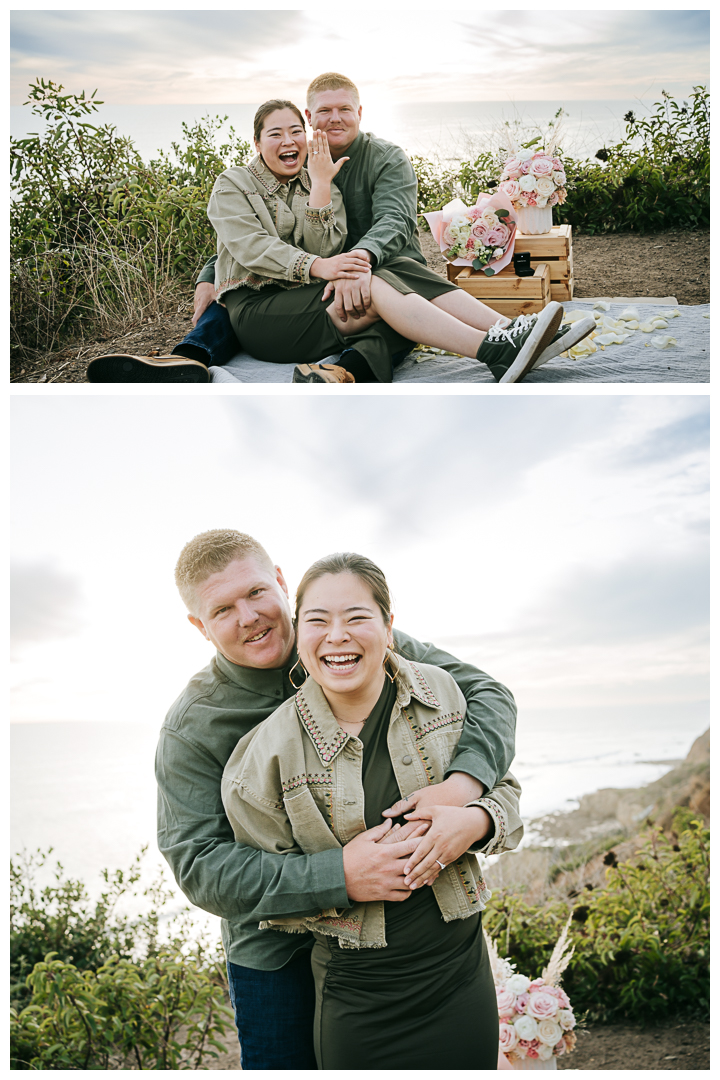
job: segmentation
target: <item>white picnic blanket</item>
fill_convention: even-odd
[[[637,330],[622,345],[612,344],[582,359],[557,358],[528,375],[524,383],[578,382],[625,383],[648,382],[709,382],[710,305],[677,306],[681,316],[669,320],[668,328],[649,335]],[[414,351],[395,369],[394,383],[495,383],[490,371],[474,359]],[[211,381],[219,383],[288,383],[292,381],[293,365],[262,362],[241,351],[224,366],[210,368]],[[640,315],[643,320],[667,314],[668,306],[643,302]],[[651,338],[660,334],[674,337],[678,344],[659,351],[649,344]],[[583,310],[594,312],[593,300],[577,300],[564,303],[566,311]],[[628,305],[638,302],[630,298],[620,303],[611,303],[607,315],[616,319]]]

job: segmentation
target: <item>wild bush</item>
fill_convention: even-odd
[[[29,87],[33,114],[45,119],[45,133],[11,141],[11,343],[14,352],[52,351],[64,336],[93,334],[121,322],[156,315],[176,305],[178,296],[191,292],[193,277],[214,249],[214,233],[205,212],[216,176],[229,166],[245,163],[251,151],[248,143],[238,138],[232,127],[220,143],[225,117],[206,118],[193,125],[183,124],[183,140],[145,165],[129,139],[119,136],[113,125],[94,125],[85,119],[101,104],[94,96],[64,94],[62,85],[40,79]]]
[[[577,1011],[586,1011],[591,1019],[608,1020],[618,1016],[645,1022],[684,1012],[707,1017],[709,1008],[709,831],[687,811],[681,811],[674,821],[675,834],[667,835],[660,829],[649,829],[639,850],[632,858],[619,864],[611,851],[607,854],[606,888],[581,894],[572,906],[557,900],[538,907],[526,903],[522,896],[507,890],[494,895],[484,921],[501,954],[517,964],[517,970],[532,978],[540,976],[569,912],[573,915],[572,932],[576,952],[562,982]]]

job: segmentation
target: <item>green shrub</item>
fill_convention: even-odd
[[[606,1020],[616,1017],[647,1021],[685,1012],[707,1017],[709,1008],[709,832],[685,810],[675,818],[676,841],[659,830],[650,830],[636,856],[618,864],[612,852],[607,855],[607,888],[585,894],[571,906],[555,900],[542,907],[529,906],[520,896],[506,891],[493,896],[486,917],[486,929],[496,939],[499,952],[517,964],[517,970],[532,978],[540,976],[570,910],[573,916],[572,935],[576,951],[562,982],[576,1010],[587,1011],[592,1019]]]
[[[135,321],[167,311],[192,290],[193,278],[215,248],[215,235],[205,210],[216,176],[230,165],[244,164],[251,149],[230,127],[227,139],[218,146],[219,133],[227,117],[207,118],[191,126],[184,124],[182,143],[172,143],[172,151],[144,164],[130,140],[119,136],[112,125],[95,126],[84,119],[102,104],[94,96],[62,94],[63,86],[40,79],[30,87],[28,104],[33,102],[33,113],[45,118],[46,133],[11,142],[11,339],[13,351],[21,354],[53,350],[65,336],[101,331],[129,319]]]
[[[43,962],[36,964],[27,981],[32,991],[32,1003],[19,1013],[11,1010],[11,1067],[18,1069],[102,1069],[115,1068],[160,1069],[199,1068],[204,1058],[226,1049],[218,1038],[232,1027],[232,1013],[224,1003],[222,991],[193,959],[181,955],[163,952],[138,964],[112,957],[96,971],[82,971],[49,953]]]

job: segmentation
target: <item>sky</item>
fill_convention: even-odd
[[[256,103],[278,95],[301,101],[308,82],[321,71],[339,69],[358,83],[367,108],[411,102],[581,100],[637,98],[655,100],[661,89],[682,97],[709,80],[709,12],[705,10],[589,10],[509,9],[503,5],[461,11],[373,2],[362,5],[319,5],[311,9],[223,10],[28,10],[11,12],[11,104],[24,102],[28,84],[38,76],[61,83],[72,92],[99,90],[98,98],[111,104]]]
[[[422,640],[432,640],[510,685],[521,709],[675,709],[694,708],[707,697],[707,518],[708,398],[695,396],[426,395],[289,398],[272,394],[197,398],[178,394],[15,396],[11,401],[13,478],[12,671],[14,720],[130,720],[156,728],[190,676],[211,659],[211,647],[187,621],[173,582],[174,562],[187,539],[211,527],[236,527],[257,537],[284,571],[292,591],[310,562],[335,550],[356,550],[374,559],[385,572],[395,599],[396,626]]]

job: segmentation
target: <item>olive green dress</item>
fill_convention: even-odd
[[[289,289],[276,285],[266,285],[258,291],[244,286],[225,293],[222,298],[237,337],[252,356],[262,361],[291,364],[317,362],[351,347],[363,356],[376,379],[381,382],[392,382],[393,354],[408,352],[416,343],[405,338],[381,320],[355,335],[343,335],[325,312],[334,298],[322,302],[325,280]],[[455,291],[457,287],[414,259],[399,256],[373,272],[403,294],[416,293],[429,301],[446,292]]]
[[[497,1069],[499,1032],[496,996],[479,915],[444,923],[431,888],[421,887],[403,902],[385,902],[386,947],[378,949],[342,949],[334,938],[317,935],[312,957],[316,989],[315,1050],[319,1069]],[[363,754],[364,817],[368,829],[382,822],[382,811],[401,798],[387,745],[388,726],[395,699],[395,687],[387,678],[380,698],[362,730]]]

